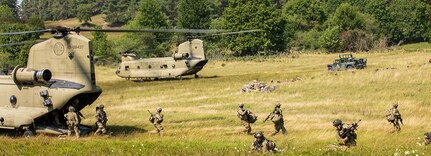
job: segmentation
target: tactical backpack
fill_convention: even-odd
[[[275,152],[276,150],[276,145],[273,141],[266,139],[266,145],[265,143],[266,150]]]
[[[149,118],[149,121],[152,123],[154,123],[155,118],[154,117],[152,114]]]
[[[392,112],[392,109],[391,109],[387,110],[387,112],[386,117],[389,122],[391,122],[395,121],[395,116]]]
[[[246,115],[248,116],[247,119],[248,117],[248,122],[251,123],[255,123],[256,119],[257,121],[257,116],[253,114],[253,113],[249,111],[250,112]]]

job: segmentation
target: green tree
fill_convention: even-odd
[[[13,13],[12,9],[6,5],[0,5],[0,13],[1,11],[0,17],[0,21],[2,21],[2,23],[14,23],[18,21],[19,20],[17,16]]]
[[[288,1],[290,2],[286,4],[284,8],[284,13],[287,19],[294,24],[296,29],[299,31],[307,31],[314,28],[318,28],[326,21],[327,17],[327,16],[324,10],[323,5],[321,1],[311,0],[295,0],[291,1]]]
[[[109,22],[109,23],[114,25],[119,24],[124,24],[126,23],[133,18],[135,14],[138,9],[138,0],[106,0],[104,4],[104,11],[102,11],[106,14],[105,21]]]
[[[177,23],[179,28],[196,29],[208,29],[210,25],[210,2],[207,0],[180,0],[179,4],[178,5],[178,23]]]
[[[5,65],[6,64],[12,67],[18,65],[26,65],[29,49],[32,45],[24,44],[25,45],[8,46],[0,47],[0,52],[2,57],[1,64]],[[33,30],[37,28],[37,27],[27,24],[23,24],[14,14],[13,10],[9,7],[5,5],[0,5],[0,20],[3,21],[0,25],[0,32],[16,32]],[[39,38],[39,34],[33,33],[32,34],[10,35],[0,35],[0,43],[4,44],[17,43],[28,41],[33,41]]]
[[[92,43],[93,53],[94,51],[95,55],[99,57],[99,59],[97,59],[97,62],[101,64],[106,64],[114,62],[116,58],[116,55],[113,53],[112,48],[112,44],[107,38],[107,34],[104,32],[92,32],[93,37],[95,37],[92,39]],[[97,29],[101,29],[103,27],[99,26],[94,27]]]
[[[124,50],[129,49],[141,52],[137,54],[142,57],[155,56],[163,56],[167,52],[169,47],[168,42],[170,38],[170,33],[130,33],[126,34],[120,42],[121,47],[120,48]],[[139,10],[133,20],[129,22],[126,27],[132,29],[166,29],[170,27],[167,16],[162,12],[162,8],[157,0],[142,0]]]
[[[329,27],[338,26],[343,30],[364,29],[366,26],[365,17],[361,14],[357,8],[347,3],[342,3],[336,10],[332,17],[328,19],[327,24]]]
[[[94,7],[94,4],[90,3],[91,4],[82,4],[78,5],[77,14],[77,18],[78,18],[80,22],[88,23],[88,21],[91,21],[92,11]]]
[[[251,1],[245,0],[233,0],[229,2],[229,6],[225,8],[222,23],[223,29],[234,31],[254,29],[260,29],[264,32],[255,32],[253,33],[225,36],[224,39],[229,49],[235,52],[234,55],[253,55],[260,51],[283,51],[285,48],[284,32],[285,22],[282,17],[282,13],[280,9],[276,9],[274,3],[270,0],[255,0]]]
[[[321,46],[326,49],[330,52],[334,52],[339,50],[341,45],[341,40],[339,35],[340,31],[340,27],[338,26],[333,26],[335,27],[331,27],[325,30],[319,40]]]

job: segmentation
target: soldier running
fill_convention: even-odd
[[[239,107],[237,111],[237,115],[241,120],[241,122],[245,128],[245,130],[243,130],[244,133],[251,134],[251,129],[249,115],[249,111],[244,109],[244,105],[245,104],[241,103],[237,106]]]
[[[284,126],[284,120],[281,108],[280,109],[281,105],[280,103],[277,103],[275,106],[274,110],[270,113],[264,121],[264,122],[268,120],[269,118],[274,124],[275,131],[270,135],[272,136],[276,135],[281,129],[282,133],[282,134],[286,135],[287,133],[287,132]]]
[[[108,121],[106,113],[104,110],[104,105],[102,104],[97,107],[96,108],[96,116],[95,114],[96,121],[96,125],[98,128],[94,134],[94,135],[98,135],[99,133],[103,134],[107,134],[106,125],[107,121]]]
[[[399,132],[401,130],[400,123],[403,124],[403,120],[399,111],[397,108],[398,107],[398,103],[394,103],[392,108],[388,109],[387,112],[386,117],[388,121],[389,122],[393,124],[394,128],[391,132]]]
[[[81,137],[80,136],[79,132],[78,127],[80,123],[80,118],[75,111],[75,108],[73,106],[69,106],[69,111],[68,113],[64,115],[67,121],[66,121],[68,128],[68,134],[66,135],[70,136],[72,132],[72,129],[75,133],[77,138]]]
[[[351,125],[343,124],[341,120],[339,119],[337,119],[333,121],[333,125],[336,129],[336,136],[339,143],[339,145],[347,146],[348,147],[352,146],[356,146],[356,142],[357,136],[356,132],[355,132],[358,125],[357,123],[352,123]],[[357,121],[360,122],[361,120]]]
[[[266,139],[263,133],[264,132],[258,131],[260,132],[256,132],[254,135],[255,140],[252,145],[252,150],[254,150],[258,152],[263,151],[276,152],[277,150],[276,145],[273,141]]]
[[[162,125],[161,124],[163,121],[163,117],[164,117],[162,113],[161,115],[162,109],[163,108],[159,107],[156,110],[156,114],[151,114],[150,119],[150,123],[151,121],[156,129],[156,131],[159,135],[163,135],[163,130],[164,130]]]

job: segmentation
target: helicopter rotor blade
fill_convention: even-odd
[[[23,45],[28,44],[32,44],[42,42],[45,40],[36,40],[34,41],[30,41],[18,42],[12,43],[0,44],[0,47],[15,46]]]
[[[78,28],[75,30],[80,31],[87,31],[106,32],[145,32],[164,33],[205,33],[210,34],[213,33],[217,33],[228,32],[225,30],[219,30],[201,29],[100,29],[82,28]]]
[[[45,29],[43,30],[38,30],[30,31],[14,32],[0,32],[0,35],[16,35],[25,34],[36,33],[40,33],[51,32],[54,30],[52,29]]]

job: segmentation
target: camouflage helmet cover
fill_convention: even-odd
[[[75,110],[76,109],[72,106],[69,106],[68,110],[70,111],[68,112],[74,112]]]
[[[244,103],[241,103],[237,105],[241,108],[244,107]]]
[[[102,109],[104,108],[104,105],[102,104],[98,106],[101,110]]]
[[[398,103],[396,102],[394,102],[393,105],[393,107],[398,107]]]
[[[342,121],[339,119],[335,119],[333,122],[333,126],[338,126],[342,124]]]
[[[255,138],[263,138],[264,136],[263,132],[259,131],[260,132],[256,132],[254,135]]]
[[[161,112],[162,110],[162,108],[161,107],[157,107],[156,110],[157,112]]]
[[[426,139],[430,139],[431,137],[431,132],[426,132],[428,133],[424,133],[425,140]]]
[[[276,105],[275,103],[275,107],[281,107],[281,103],[277,103]]]

